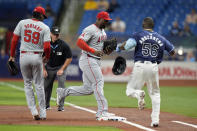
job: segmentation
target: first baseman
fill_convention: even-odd
[[[152,101],[152,109],[151,120],[152,118],[151,126],[156,128],[159,124],[160,104],[160,92],[159,83],[158,64],[162,62],[163,54],[165,49],[170,55],[175,55],[174,47],[170,42],[153,30],[154,26],[154,22],[152,18],[150,17],[146,17],[143,21],[143,22],[142,26],[144,30],[133,34],[132,35],[128,40],[121,45],[117,47],[116,51],[118,52],[121,50],[128,50],[134,47],[135,47],[134,60],[134,67],[129,81],[127,85],[126,94],[129,97],[133,97],[138,99],[138,103],[139,109],[144,109],[145,103],[144,99],[145,95],[145,92],[141,89],[144,85],[144,83],[146,83],[148,90],[149,95]]]
[[[39,6],[34,9],[33,14],[33,18],[32,19],[28,19],[22,20],[18,23],[14,31],[14,34],[12,39],[11,48],[11,52],[10,56],[9,61],[14,61],[16,46],[20,38],[21,45],[20,46],[20,67],[21,71],[24,81],[24,86],[26,97],[27,103],[32,115],[35,120],[46,119],[45,99],[44,88],[43,66],[43,60],[46,61],[49,59],[50,55],[50,31],[49,27],[42,22],[47,17],[45,13],[45,9],[43,7]],[[39,105],[39,114],[36,107],[36,102],[32,85],[34,82],[35,90],[36,92]],[[43,59],[43,52],[45,53],[45,57]]]
[[[57,89],[57,104],[60,105],[59,101],[70,95],[72,96],[76,96],[89,95],[94,94],[95,97],[97,102],[98,108],[96,115],[97,120],[102,117],[114,116],[112,115],[114,114],[108,113],[108,104],[106,98],[105,98],[103,89],[104,85],[104,81],[101,69],[101,64],[100,60],[103,53],[102,48],[103,50],[103,43],[107,38],[107,36],[104,30],[105,27],[109,20],[111,20],[108,13],[103,11],[97,14],[97,19],[95,24],[92,24],[85,28],[82,33],[79,37],[77,41],[77,43],[78,47],[82,49],[82,51],[81,56],[79,60],[79,66],[83,73],[82,78],[83,76],[83,85],[81,86],[72,86],[64,89],[60,88]]]

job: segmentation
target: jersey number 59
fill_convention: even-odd
[[[24,33],[24,41],[27,42],[32,42],[34,44],[38,44],[40,36],[40,33],[38,32],[33,32],[30,30],[25,30]]]
[[[142,55],[145,56],[149,56],[149,55],[153,57],[157,57],[159,48],[159,45],[155,44],[147,43],[143,43],[142,48]]]

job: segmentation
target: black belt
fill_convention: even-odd
[[[156,61],[148,61],[154,64],[158,62]],[[135,61],[141,63],[147,62],[145,61]]]
[[[90,57],[94,58],[98,60],[100,60],[100,58],[95,57],[88,54],[86,55],[89,57]]]

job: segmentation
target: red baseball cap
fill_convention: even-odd
[[[103,18],[101,19],[108,20],[113,20],[109,17],[109,13],[104,11],[101,12],[100,11],[97,15],[97,18],[99,19]]]
[[[40,6],[37,6],[34,10],[33,12],[37,12],[43,14],[45,19],[47,18],[46,13],[44,8]]]

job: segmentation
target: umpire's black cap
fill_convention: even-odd
[[[52,26],[51,33],[55,35],[61,34],[60,33],[60,28],[56,26],[54,26],[53,28]]]

